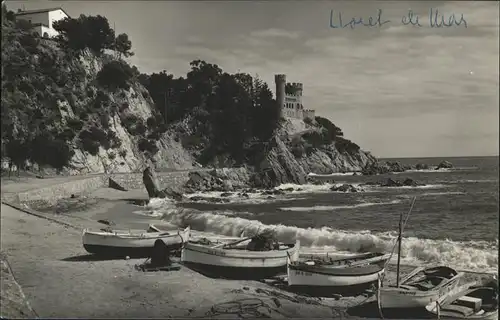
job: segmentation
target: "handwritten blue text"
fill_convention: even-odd
[[[401,25],[407,26],[420,27],[443,28],[458,27],[462,26],[466,28],[469,26],[463,14],[458,15],[454,13],[450,14],[441,13],[438,9],[430,8],[428,14],[428,20],[426,19],[420,20],[420,16],[411,9],[404,15],[401,18]],[[349,28],[354,30],[356,26],[363,27],[381,27],[386,24],[391,23],[391,20],[385,19],[383,17],[383,10],[379,8],[377,13],[375,16],[361,17],[350,17],[346,18],[341,11],[337,11],[331,10],[329,24],[330,28],[337,29]],[[427,26],[424,21],[429,21]]]

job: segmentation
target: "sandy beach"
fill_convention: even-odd
[[[295,294],[282,289],[282,283],[269,281],[241,281],[212,279],[182,266],[181,271],[143,273],[133,267],[145,259],[98,261],[88,256],[81,244],[81,232],[84,227],[101,228],[97,219],[109,219],[129,228],[141,228],[157,220],[132,214],[138,207],[130,203],[134,200],[146,200],[147,196],[142,189],[123,192],[103,187],[85,198],[65,199],[52,208],[43,208],[36,214],[56,219],[59,223],[26,213],[3,204],[1,210],[2,249],[9,262],[27,298],[40,317],[109,317],[130,318],[143,317],[242,318],[246,317],[297,318],[359,318],[353,314],[377,318],[377,314],[373,307],[374,297],[363,295],[355,297],[313,298]],[[391,283],[395,278],[394,266],[389,266],[386,277]],[[402,267],[402,273],[408,272],[412,267]]]

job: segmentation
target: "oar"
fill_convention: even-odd
[[[256,235],[250,236],[251,237],[246,237],[242,239],[237,240],[233,242],[220,244],[219,245],[212,247],[214,248],[218,248],[228,246],[233,246],[242,242],[246,241],[255,237],[263,233],[259,233],[260,227],[259,228]]]
[[[254,237],[253,235],[252,237],[248,237],[235,241],[228,243],[223,243],[215,246],[212,248],[218,248],[226,246],[233,246],[240,243],[250,239]]]

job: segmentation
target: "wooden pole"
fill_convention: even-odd
[[[398,250],[397,269],[397,276],[396,287],[399,287],[400,275],[400,263],[401,249],[402,231],[402,226],[403,212],[401,212],[400,217],[399,224],[398,243]]]

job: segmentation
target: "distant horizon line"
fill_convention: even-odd
[[[454,158],[485,158],[500,157],[500,155],[486,155],[482,156],[416,156],[418,157],[412,156],[403,156],[385,157],[387,156],[380,157],[376,157],[374,158],[381,159],[433,159]]]

